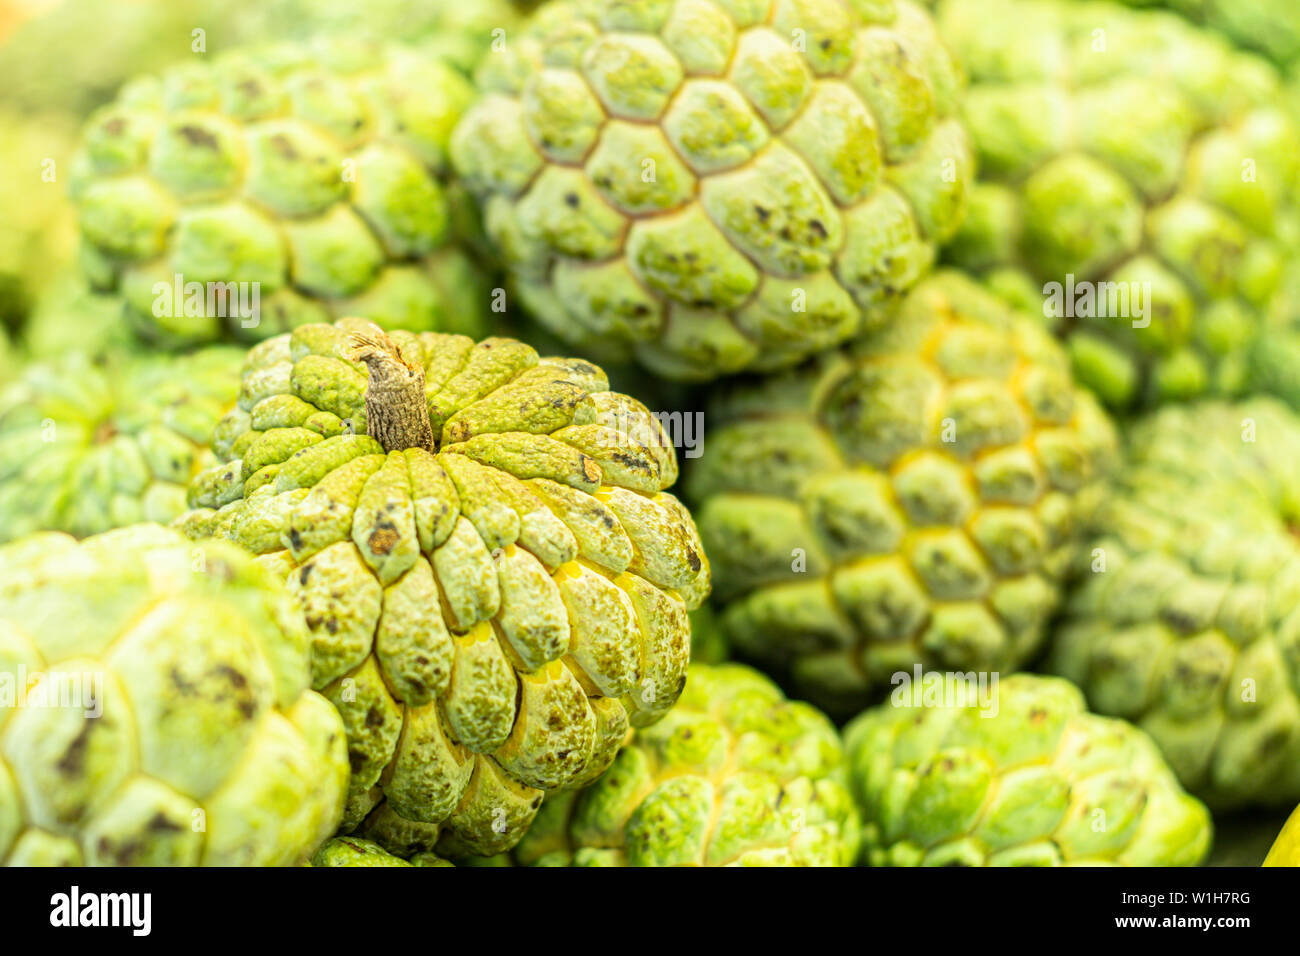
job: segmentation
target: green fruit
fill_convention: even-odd
[[[1134,425],[1129,436],[1129,461],[1111,485],[1091,524],[1092,548],[1055,639],[1047,667],[1082,687],[1094,711],[1129,719],[1151,734],[1186,787],[1217,809],[1249,804],[1295,803],[1300,797],[1300,549],[1293,532],[1300,517],[1300,485],[1294,464],[1300,456],[1300,418],[1274,401],[1261,399],[1239,404],[1207,403],[1165,409]]]
[[[680,694],[689,654],[688,613],[708,594],[708,568],[690,514],[666,489],[677,477],[676,456],[656,420],[634,399],[610,391],[602,370],[582,360],[544,358],[515,340],[394,332],[391,341],[371,323],[352,318],[333,325],[307,325],[254,347],[246,363],[239,405],[218,427],[213,444],[223,464],[195,479],[186,529],[236,540],[286,577],[304,612],[314,645],[313,685],[339,706],[348,729],[353,775],[346,825],[402,856],[433,847],[450,856],[494,854],[515,844],[546,793],[595,776],[611,762],[629,727],[658,720]]]
[[[1262,865],[1266,867],[1293,867],[1300,866],[1300,813],[1293,813],[1286,823],[1266,856]]]
[[[959,97],[958,71],[938,41],[928,15],[909,1],[867,4],[839,0],[666,0],[636,4],[610,0],[547,3],[501,54],[488,57],[478,77],[483,94],[451,139],[453,162],[471,190],[481,197],[486,229],[507,264],[519,303],[555,334],[578,345],[617,345],[665,377],[700,381],[736,371],[780,369],[887,321],[897,300],[932,266],[936,244],[951,236],[962,214],[970,164],[967,136],[954,117]]]
[[[342,723],[326,701],[308,689],[307,638],[282,586],[240,550],[222,542],[192,543],[160,526],[138,525],[77,542],[63,534],[43,533],[0,547],[0,860],[9,865],[286,865],[304,861],[338,824],[348,773]]]
[[[1036,866],[1081,865],[1182,866],[1198,864],[1210,847],[1211,820],[1204,806],[1184,792],[1148,737],[1127,723],[1088,714],[1079,690],[1062,680],[1021,674],[1000,680],[994,675],[985,700],[963,694],[974,685],[929,688],[897,688],[893,700],[857,717],[844,731],[854,793],[863,814],[865,858],[874,866]]]
[[[116,291],[143,335],[167,344],[206,341],[228,334],[255,341],[310,322],[363,312],[386,326],[478,333],[486,326],[490,298],[482,268],[460,242],[470,210],[458,187],[449,182],[446,149],[452,127],[472,95],[468,82],[453,68],[412,51],[338,39],[307,46],[285,46],[231,54],[135,81],[89,120],[77,158],[73,184],[88,276],[97,289]]]
[[[638,730],[607,772],[584,789],[549,795],[531,828],[515,851],[516,860],[532,866],[850,866],[858,853],[859,823],[848,788],[843,748],[831,721],[806,703],[786,700],[774,683],[746,666],[693,664],[687,687],[676,707],[656,725]]]
[[[0,542],[38,530],[60,530],[82,537],[140,521],[169,522],[186,509],[186,486],[195,474],[215,461],[207,447],[214,427],[235,402],[239,387],[240,351],[216,346],[185,356],[158,358],[113,354],[97,361],[78,351],[29,366],[0,392]]]
[[[1294,0],[1125,0],[1129,5],[1137,7],[1164,7],[1177,12],[1232,39],[1236,44],[1263,54],[1280,66],[1300,63],[1300,16]]]
[[[69,158],[75,141],[75,129],[66,117],[56,114],[25,114],[0,107],[0,128],[6,133],[0,140],[0,168],[6,171],[0,178],[0,209],[4,210],[4,229],[0,230],[0,328],[16,334],[21,331],[37,299],[53,285],[56,275],[75,263],[76,241],[75,219],[65,194]]]
[[[978,157],[981,180],[971,193],[970,213],[946,253],[951,261],[977,274],[1017,269],[1069,347],[1078,378],[1115,409],[1207,394],[1237,395],[1250,385],[1249,349],[1262,324],[1292,324],[1300,310],[1288,277],[1300,261],[1300,131],[1283,105],[1279,77],[1271,65],[1170,14],[1133,11],[1117,4],[1030,0],[941,0],[936,17],[941,34],[967,68],[971,84],[964,111]]]
[[[74,267],[57,275],[33,303],[25,322],[21,343],[27,354],[36,359],[55,359],[69,352],[78,352],[100,360],[116,352],[126,352],[139,348],[121,302],[113,296],[93,293]]]
[[[786,374],[716,390],[703,454],[687,474],[687,489],[713,568],[719,620],[737,656],[755,659],[789,680],[796,693],[837,714],[856,713],[893,675],[914,667],[1007,670],[1023,665],[1039,647],[1079,541],[1080,516],[1115,453],[1113,428],[1090,395],[1073,384],[1065,352],[1029,317],[1016,313],[958,273],[944,272],[922,282],[903,304],[894,327]]]
[[[311,861],[311,867],[445,867],[454,865],[431,853],[420,853],[413,856],[409,861],[389,853],[373,841],[352,837],[335,837],[320,847]]]

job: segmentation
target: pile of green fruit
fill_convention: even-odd
[[[500,0],[485,3],[144,0],[107,15],[83,0],[57,0],[0,35],[0,550],[0,862],[10,865],[591,866],[1177,866],[1264,862],[1257,831],[1300,802],[1300,91],[1300,8],[1285,0]],[[1267,862],[1300,863],[1300,823],[1290,822]]]

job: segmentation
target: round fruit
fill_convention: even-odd
[[[335,837],[322,846],[311,860],[311,867],[446,867],[454,865],[430,853],[420,853],[413,856],[409,861],[389,853],[378,844],[372,841],[354,837]]]
[[[1280,80],[1272,65],[1169,13],[1134,11],[1116,4],[1051,0],[940,0],[936,17],[941,34],[967,68],[971,81],[964,112],[979,160],[980,181],[971,194],[970,213],[947,253],[949,259],[1035,301],[1067,342],[1079,379],[1113,407],[1244,391],[1250,385],[1250,346],[1263,322],[1285,324],[1297,320],[1296,300],[1286,280],[1300,261],[1300,132],[1283,104]]]
[[[874,866],[1042,866],[1077,865],[1185,866],[1198,864],[1211,846],[1211,820],[1205,807],[1184,792],[1148,737],[1125,722],[1088,714],[1079,691],[1064,680],[1027,675],[996,679],[991,687],[967,684],[930,687],[897,687],[893,700],[861,715],[846,728],[845,739],[854,792],[863,813],[865,857]]]
[[[809,704],[787,700],[771,681],[745,666],[694,664],[681,700],[661,722],[637,731],[606,772],[589,786],[548,796],[534,824],[515,850],[516,861],[532,865],[625,866],[851,866],[858,850],[859,822],[848,790],[843,748],[833,724]]]
[[[478,79],[484,95],[459,124],[451,144],[456,168],[482,200],[486,228],[506,261],[519,300],[549,330],[574,344],[621,344],[646,365],[669,378],[702,380],[745,369],[768,370],[787,366],[886,321],[897,299],[931,267],[937,243],[950,237],[961,217],[970,164],[967,136],[954,117],[959,97],[958,71],[938,41],[928,15],[908,0],[869,4],[836,0],[664,0],[635,4],[609,0],[547,3],[501,54],[488,57]]]
[[[238,396],[240,351],[214,346],[186,356],[161,358],[125,355],[117,351],[98,360],[76,351],[28,367],[0,393],[0,542],[38,530],[60,530],[82,537],[140,521],[168,522],[186,510],[186,486],[196,473],[215,462],[207,446],[216,425]]]
[[[1079,541],[1080,514],[1114,454],[1114,430],[1093,399],[1072,381],[1065,353],[1039,326],[957,273],[941,273],[922,282],[903,304],[894,327],[790,372],[715,392],[703,454],[687,475],[687,488],[713,568],[721,625],[737,655],[758,660],[789,680],[798,694],[837,714],[856,713],[897,673],[914,667],[1006,670],[1022,665],[1039,647]]]
[[[458,241],[470,208],[448,176],[446,149],[453,125],[472,96],[468,83],[454,68],[409,50],[337,39],[316,44],[244,50],[133,82],[89,120],[72,181],[89,277],[98,288],[117,290],[142,333],[165,343],[207,341],[226,333],[258,340],[300,325],[360,311],[387,325],[478,333],[485,327],[490,295],[479,266]]]
[[[346,792],[348,772],[342,723],[326,701],[308,689],[308,640],[281,584],[240,550],[223,542],[192,543],[157,525],[136,525],[77,542],[64,534],[43,533],[0,547],[0,773],[0,860],[9,865],[284,865],[303,862],[337,826]]]
[[[602,370],[582,360],[545,358],[515,340],[395,332],[390,339],[371,323],[354,319],[307,326],[254,347],[246,363],[239,407],[217,429],[214,448],[225,463],[196,478],[185,528],[236,540],[289,579],[314,641],[313,684],[337,705],[348,729],[353,778],[346,824],[402,856],[437,846],[445,855],[489,855],[514,845],[546,793],[592,778],[609,765],[631,725],[650,724],[672,706],[684,683],[690,640],[687,614],[707,596],[709,571],[690,514],[666,489],[678,474],[675,454],[657,420],[636,400],[610,391]]]
[[[1109,488],[1091,523],[1092,548],[1080,570],[1080,581],[1056,635],[1047,667],[1081,686],[1094,710],[1134,721],[1154,738],[1184,785],[1216,809],[1246,804],[1293,803],[1300,799],[1300,546],[1293,532],[1300,518],[1300,486],[1294,466],[1300,455],[1300,418],[1275,401],[1259,399],[1237,404],[1211,403],[1170,407],[1132,426],[1127,463]]]

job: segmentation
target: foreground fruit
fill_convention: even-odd
[[[230,537],[286,576],[302,607],[314,643],[313,682],[344,714],[354,775],[346,824],[402,856],[437,846],[446,855],[491,855],[516,843],[547,792],[592,778],[612,761],[630,726],[656,721],[676,700],[685,677],[690,642],[687,614],[708,594],[708,569],[689,513],[666,489],[677,477],[676,457],[657,421],[634,399],[609,391],[602,370],[581,360],[545,358],[514,340],[394,332],[391,341],[369,322],[350,318],[334,325],[307,325],[250,351],[239,406],[217,430],[216,450],[226,464],[197,477],[191,491],[196,510],[182,521],[192,533]]]
[[[987,698],[952,699],[939,686],[937,700],[918,686],[897,688],[893,700],[861,715],[846,728],[845,740],[854,790],[863,814],[866,858],[875,866],[1089,865],[1181,866],[1198,864],[1209,848],[1212,834],[1208,810],[1184,792],[1148,737],[1125,722],[1088,714],[1079,690],[1059,679],[1016,674],[987,688]],[[953,685],[948,690],[974,689],[973,685]]]
[[[805,702],[787,701],[773,682],[743,665],[694,665],[678,705],[654,726],[638,730],[607,772],[584,790],[549,795],[533,825],[515,851],[517,861],[534,865],[623,866],[849,866],[856,858],[860,826],[848,790],[843,750],[833,724]]]
[[[352,837],[336,837],[321,846],[311,861],[312,867],[446,867],[454,865],[430,853],[415,854],[409,861],[389,853],[373,841]]]
[[[1091,397],[1072,383],[1065,354],[1030,317],[1019,315],[963,277],[949,271],[926,280],[905,300],[894,328],[793,371],[715,393],[705,453],[689,471],[687,487],[713,567],[721,624],[736,654],[761,661],[789,679],[797,693],[836,713],[856,713],[895,672],[914,668],[1012,669],[1037,651],[1078,541],[1080,509],[1114,455],[1114,430]]]
[[[448,179],[446,147],[452,127],[472,95],[467,81],[453,68],[410,50],[340,40],[228,54],[208,63],[194,63],[127,85],[114,103],[95,113],[85,131],[73,184],[89,277],[98,288],[116,290],[143,334],[167,344],[211,340],[225,334],[258,340],[291,328],[360,311],[389,326],[482,333],[490,297],[481,270],[458,242],[469,207]]]
[[[971,84],[964,111],[979,158],[980,182],[972,191],[970,213],[947,253],[950,260],[1040,304],[1067,341],[1078,377],[1114,408],[1244,390],[1251,378],[1249,351],[1261,323],[1284,325],[1296,321],[1298,305],[1286,279],[1297,268],[1300,233],[1300,133],[1283,105],[1279,76],[1270,64],[1173,15],[1070,0],[940,0],[937,18],[941,34],[967,68]]]
[[[1300,491],[1294,464],[1300,456],[1300,418],[1270,399],[1236,404],[1208,403],[1169,408],[1134,425],[1129,438],[1129,462],[1108,491],[1091,527],[1094,539],[1065,620],[1058,630],[1047,667],[1081,686],[1093,710],[1130,719],[1151,734],[1186,787],[1214,807],[1300,802],[1300,546],[1294,535]]]
[[[140,521],[168,522],[186,510],[186,485],[201,470],[216,462],[207,447],[214,428],[238,397],[241,351],[214,346],[186,356],[159,358],[113,354],[97,361],[77,351],[30,366],[0,392],[0,542],[37,530],[60,530],[82,537]]]
[[[467,113],[452,140],[453,161],[471,189],[482,197],[486,228],[508,264],[517,296],[537,319],[568,342],[630,346],[642,363],[670,378],[702,380],[741,370],[781,368],[885,322],[895,301],[924,274],[961,217],[969,165],[968,139],[956,119],[958,72],[937,39],[929,15],[909,1],[869,5],[838,0],[675,0],[636,4],[605,0],[545,4],[518,38],[479,72],[483,98]]]
[[[39,534],[0,548],[0,860],[9,865],[285,865],[304,861],[337,825],[346,791],[347,771],[344,731],[328,702],[308,689],[307,638],[281,584],[238,549],[221,542],[192,543],[159,526],[139,525],[77,542],[64,534]]]

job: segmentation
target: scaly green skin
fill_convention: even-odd
[[[534,349],[512,340],[394,332],[404,358],[426,368],[428,405],[437,448],[389,452],[365,434],[367,372],[346,357],[350,331],[374,330],[356,318],[331,325],[307,325],[250,351],[238,408],[218,428],[214,446],[224,464],[195,479],[184,525],[194,533],[231,537],[285,575],[303,608],[314,645],[313,684],[339,706],[349,733],[354,782],[346,822],[401,856],[436,846],[449,855],[489,855],[514,845],[545,793],[597,775],[613,759],[629,728],[660,718],[680,693],[690,651],[687,613],[708,594],[708,569],[691,516],[666,489],[678,474],[674,452],[655,419],[636,400],[610,391],[601,369],[577,359],[539,359]]]
[[[787,700],[772,681],[743,665],[694,665],[679,704],[655,726],[638,730],[605,774],[582,790],[549,795],[534,824],[514,852],[518,863],[547,866],[851,866],[858,851],[859,823],[848,788],[843,748],[831,721],[806,703]]]
[[[1300,132],[1283,103],[1279,77],[1267,61],[1234,49],[1223,39],[1167,13],[1134,11],[1117,4],[1046,0],[940,0],[936,17],[941,35],[968,70],[971,85],[964,109],[980,165],[980,182],[971,192],[970,213],[945,254],[968,271],[990,275],[997,287],[1017,286],[1043,310],[1047,283],[1121,283],[1116,291],[1149,288],[1149,325],[1137,311],[1102,288],[1109,316],[1051,317],[1069,347],[1078,378],[1113,408],[1126,408],[1208,394],[1235,395],[1250,387],[1250,348],[1261,326],[1295,321],[1295,296],[1285,278],[1296,270],[1300,227]]]
[[[77,351],[29,366],[0,392],[0,542],[39,530],[60,530],[82,537],[142,521],[167,523],[186,510],[186,485],[200,471],[216,462],[207,446],[216,425],[235,402],[239,388],[240,350],[214,346],[186,356],[159,358],[113,353],[97,360]]]
[[[886,321],[894,304],[932,265],[936,244],[950,237],[962,215],[971,159],[966,134],[954,117],[959,97],[958,72],[938,41],[928,15],[907,0],[865,4],[834,0],[662,0],[636,4],[605,0],[546,4],[501,55],[488,56],[478,78],[483,94],[452,136],[453,162],[471,190],[481,196],[486,229],[507,263],[518,299],[534,317],[568,342],[621,345],[658,374],[699,381],[736,371],[783,368]]]
[[[1293,531],[1300,517],[1300,488],[1294,465],[1300,454],[1300,419],[1275,401],[1260,399],[1238,404],[1206,403],[1165,409],[1132,427],[1128,462],[1114,481],[1092,523],[1092,549],[1080,567],[1080,581],[1057,632],[1047,667],[1081,686],[1094,710],[1133,721],[1151,734],[1186,787],[1217,809],[1250,804],[1282,804],[1300,801],[1300,548]]]
[[[93,285],[121,295],[141,333],[167,344],[213,340],[227,333],[257,341],[303,324],[362,312],[385,326],[482,334],[490,305],[484,274],[459,242],[468,201],[449,180],[446,150],[452,127],[472,97],[469,84],[453,67],[400,48],[338,39],[235,53],[135,81],[89,120],[75,164],[72,190],[84,243],[83,261]],[[215,314],[235,310],[160,297],[156,282],[173,288],[177,274],[186,283],[259,283],[260,318]]]
[[[0,548],[0,778],[0,862],[10,865],[287,865],[305,861],[338,824],[346,792],[348,771],[343,726],[328,702],[308,689],[308,639],[281,583],[237,548],[222,542],[193,543],[158,525],[136,525],[78,542],[65,535],[45,532]],[[88,706],[57,705],[53,695]]]
[[[844,731],[853,790],[863,816],[864,857],[873,866],[1048,866],[1071,865],[1190,866],[1201,862],[1211,845],[1212,829],[1207,808],[1184,792],[1148,737],[1127,723],[1088,714],[1079,690],[1063,680],[1023,674],[997,681],[996,710],[952,700],[927,700],[898,687],[895,702],[882,704],[856,718]]]
[[[1230,38],[1238,45],[1265,55],[1281,67],[1300,63],[1300,20],[1294,0],[1123,0],[1133,7],[1163,7],[1177,12]]]
[[[454,865],[431,853],[416,853],[409,861],[389,853],[378,844],[372,841],[354,837],[336,837],[322,845],[310,862],[312,867],[449,867]]]
[[[922,282],[903,304],[894,328],[794,371],[714,393],[704,453],[687,474],[687,490],[713,567],[719,618],[737,656],[758,660],[790,680],[797,693],[835,714],[855,714],[896,671],[914,668],[1009,669],[1022,665],[1039,647],[1079,540],[1079,514],[1115,454],[1114,430],[1091,396],[1073,384],[1065,352],[1036,324],[957,273],[944,272]]]

